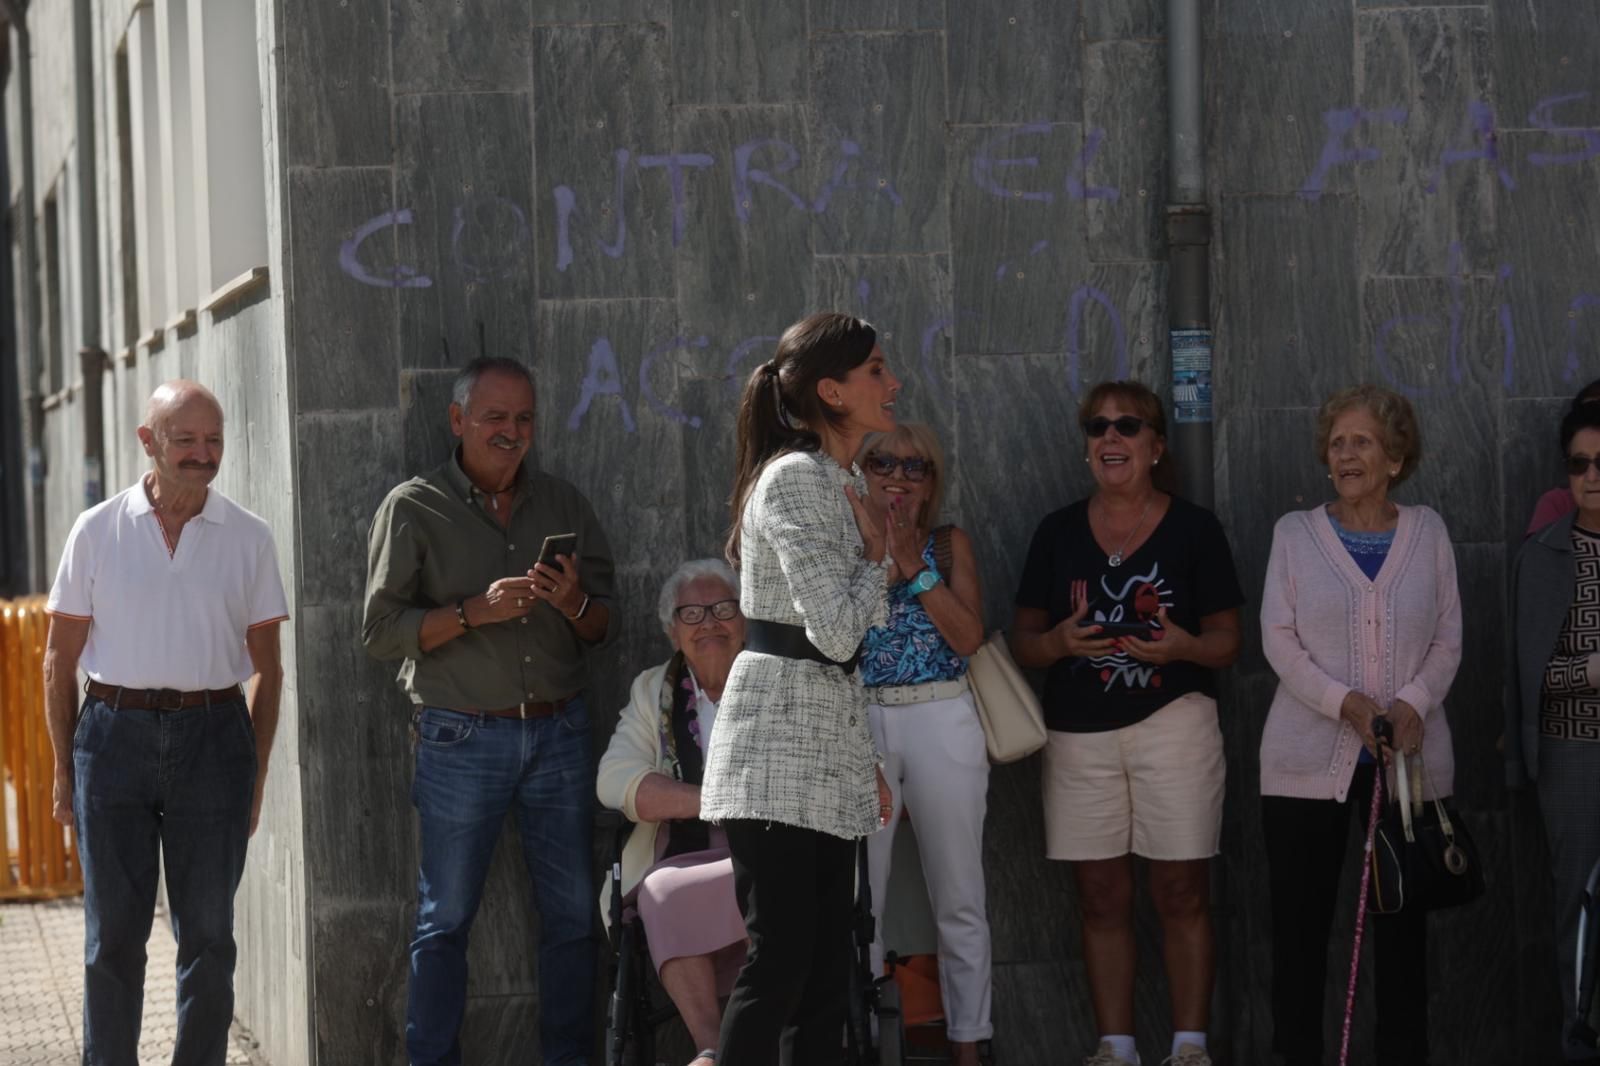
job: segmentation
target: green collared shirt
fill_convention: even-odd
[[[380,506],[371,529],[362,643],[376,659],[404,659],[397,678],[415,704],[466,710],[507,708],[528,700],[549,701],[571,696],[585,686],[584,645],[565,616],[545,602],[520,619],[476,627],[426,653],[418,642],[426,611],[483,593],[498,578],[523,575],[535,565],[545,536],[575,532],[581,584],[593,601],[608,604],[614,587],[611,549],[589,502],[569,482],[524,468],[518,476],[509,525],[502,527],[488,511],[488,497],[471,484],[454,456],[440,466],[393,489]],[[613,611],[602,644],[610,642],[618,627]]]

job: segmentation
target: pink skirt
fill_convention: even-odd
[[[746,929],[736,902],[730,853],[725,845],[658,861],[641,880],[635,904],[644,926],[653,962],[658,972],[664,962],[675,958],[704,955],[713,956],[719,995],[728,995],[744,961]],[[720,832],[713,832],[713,844],[723,843]],[[657,849],[666,847],[663,839]]]

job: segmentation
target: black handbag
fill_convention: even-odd
[[[1386,804],[1377,827],[1370,856],[1369,907],[1377,913],[1392,914],[1408,907],[1414,910],[1438,910],[1470,903],[1483,894],[1485,883],[1479,851],[1458,812],[1438,796],[1430,802],[1422,800],[1421,777],[1426,772],[1419,755],[1409,763],[1403,754],[1395,754],[1398,801]],[[1381,787],[1382,772],[1376,775],[1375,787]]]

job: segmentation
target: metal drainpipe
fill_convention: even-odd
[[[104,423],[103,384],[109,360],[100,344],[101,318],[98,242],[99,238],[96,141],[95,137],[93,19],[91,0],[74,0],[73,15],[77,163],[77,194],[79,218],[80,320],[81,341],[79,351],[83,384],[81,417],[84,431],[84,507],[92,507],[104,499]]]
[[[1211,215],[1206,199],[1203,142],[1202,38],[1199,0],[1168,0],[1169,201],[1167,206],[1169,342],[1174,419],[1170,434],[1182,492],[1192,501],[1210,509],[1214,502],[1212,407],[1212,338],[1209,313],[1209,247]]]
[[[16,29],[21,161],[19,240],[22,261],[23,331],[27,353],[23,413],[28,451],[30,545],[29,549],[31,588],[42,592],[48,586],[45,508],[44,424],[42,387],[43,359],[39,329],[40,316],[39,271],[35,186],[35,153],[31,67],[31,39],[20,0],[3,0],[5,14]]]

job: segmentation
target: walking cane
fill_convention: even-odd
[[[1350,1040],[1371,873],[1375,834],[1380,812],[1385,769],[1384,757],[1385,743],[1392,741],[1392,727],[1386,718],[1378,717],[1373,720],[1372,727],[1377,749],[1377,763],[1370,805],[1364,850],[1353,945],[1343,1020],[1339,1066],[1348,1066]]]

